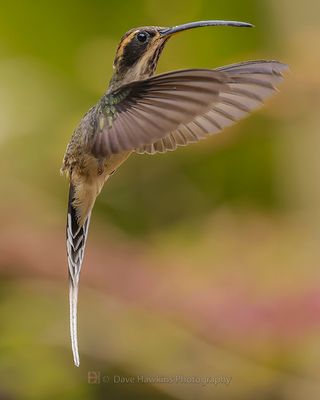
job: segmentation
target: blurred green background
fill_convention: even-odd
[[[320,108],[320,1],[258,0],[111,1],[91,0],[42,2],[32,1],[1,2],[0,25],[0,156],[1,178],[0,215],[0,399],[168,399],[295,400],[320,398],[320,273],[319,262],[320,192],[319,188]],[[231,19],[252,22],[256,29],[207,28],[185,32],[170,41],[162,56],[158,71],[195,67],[213,67],[251,59],[278,59],[289,64],[291,70],[278,95],[260,111],[221,134],[195,145],[164,155],[131,157],[108,182],[95,207],[81,282],[79,311],[80,369],[73,366],[69,340],[66,257],[64,232],[68,184],[58,173],[66,145],[81,116],[102,96],[112,72],[112,63],[117,43],[126,30],[141,25],[172,25],[202,19]],[[138,377],[232,377],[230,384],[138,382]],[[133,378],[135,383],[116,383],[114,377]]]

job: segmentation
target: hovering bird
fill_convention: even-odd
[[[130,30],[123,36],[117,49],[113,65],[114,72],[106,92],[97,103],[87,112],[74,132],[66,150],[61,171],[66,173],[70,181],[66,232],[69,279],[70,325],[72,349],[75,365],[79,366],[77,331],[77,307],[79,280],[92,209],[96,199],[106,181],[133,152],[151,154],[175,150],[179,146],[184,146],[219,132],[261,106],[264,100],[276,93],[276,86],[282,79],[282,72],[288,67],[280,62],[263,60],[243,62],[214,69],[188,69],[169,72],[154,76],[159,58],[168,39],[177,33],[190,29],[209,26],[253,27],[249,23],[230,21],[209,20],[189,23],[172,27],[146,26]]]

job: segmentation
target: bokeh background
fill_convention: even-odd
[[[289,0],[188,0],[180,1],[158,0],[128,1],[76,0],[47,2],[31,1],[1,2],[0,25],[0,157],[1,179],[0,216],[0,399],[168,399],[295,400],[320,398],[320,234],[320,168],[319,159],[320,137],[320,3],[316,0],[293,2]],[[69,340],[67,281],[64,232],[68,183],[58,174],[66,145],[73,130],[84,113],[103,93],[111,76],[113,56],[120,37],[129,28],[144,25],[171,25],[201,19],[230,19],[248,21],[256,25],[256,29],[207,28],[185,32],[170,41],[162,56],[158,71],[195,67],[213,67],[251,59],[278,59],[290,64],[290,71],[278,95],[260,111],[220,135],[170,154],[152,156],[133,155],[108,182],[95,207],[80,287],[79,324],[81,363],[80,369],[73,366]],[[232,378],[230,384],[162,383],[156,377]],[[134,379],[136,383],[114,383],[117,377]],[[153,378],[155,382],[138,383],[138,376]]]

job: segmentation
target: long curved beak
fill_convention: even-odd
[[[252,24],[244,22],[233,21],[215,20],[207,20],[205,21],[200,21],[188,23],[172,27],[164,28],[159,31],[162,37],[170,36],[176,33],[191,29],[200,27],[213,26],[221,26],[244,27],[255,27]]]

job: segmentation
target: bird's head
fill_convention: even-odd
[[[248,23],[232,21],[208,20],[210,21],[198,21],[172,27],[147,26],[133,29],[129,31],[122,37],[117,49],[113,65],[114,73],[110,83],[109,91],[113,90],[124,84],[137,80],[148,78],[154,74],[159,58],[165,44],[169,38],[175,34],[189,29],[207,26],[224,26],[247,27],[253,27]]]

